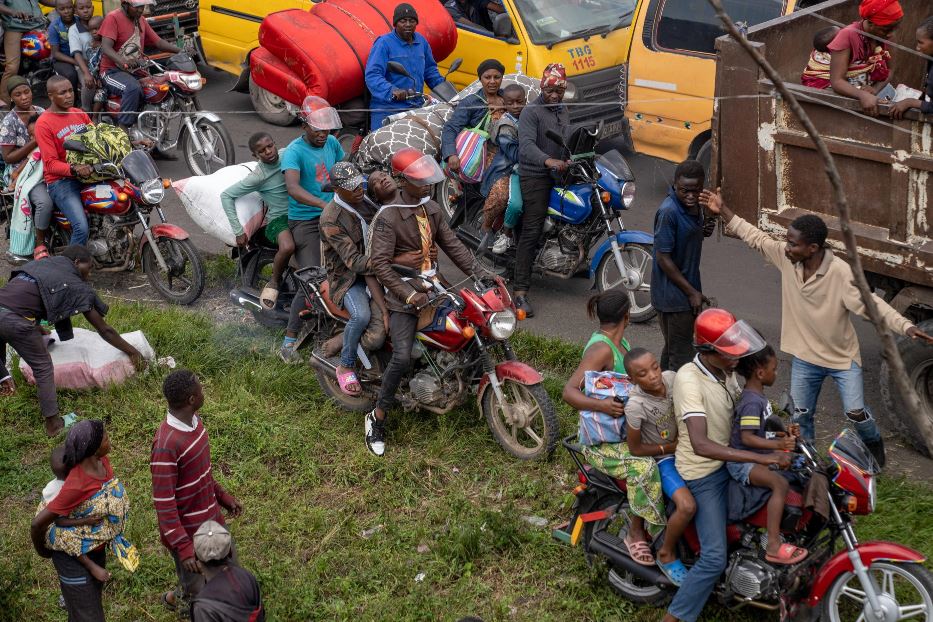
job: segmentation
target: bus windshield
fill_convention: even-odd
[[[618,29],[630,26],[633,18],[636,0],[516,0],[515,3],[531,39],[533,43],[548,46],[564,41],[586,36],[606,34]]]

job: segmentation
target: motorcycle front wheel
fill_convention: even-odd
[[[195,123],[195,130],[198,140],[198,144],[187,127],[183,128],[180,143],[184,159],[192,175],[209,175],[225,167],[235,163],[235,147],[232,139],[228,131],[222,122],[202,119]],[[201,145],[201,151],[198,150],[197,144]]]
[[[522,460],[530,460],[549,457],[553,452],[557,444],[559,433],[559,424],[556,411],[547,393],[541,384],[528,385],[506,378],[501,381],[501,389],[507,405],[500,402],[492,386],[486,385],[481,403],[481,410],[494,437],[503,449],[513,456]],[[514,410],[511,419],[506,412],[506,406]]]
[[[647,322],[657,314],[651,302],[652,246],[643,244],[627,244],[619,250],[625,267],[624,272],[619,269],[613,253],[609,250],[603,256],[597,268],[595,279],[598,291],[602,292],[618,287],[628,291],[631,304],[630,318],[633,323]]]
[[[188,305],[194,302],[201,294],[205,285],[205,270],[199,253],[190,240],[179,240],[171,238],[161,237],[155,240],[168,268],[167,273],[162,271],[151,244],[146,244],[142,252],[142,269],[152,286],[160,295],[173,304]]]
[[[878,595],[884,611],[884,620],[903,620],[907,619],[928,620],[933,619],[933,574],[921,564],[907,563],[873,562],[868,571],[879,590]],[[825,622],[848,622],[875,619],[857,576],[852,572],[845,572],[836,578],[824,599],[821,619]]]

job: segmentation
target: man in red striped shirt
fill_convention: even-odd
[[[162,596],[163,603],[170,609],[175,610],[178,595],[187,600],[199,593],[205,582],[201,566],[195,557],[193,535],[204,522],[211,520],[224,525],[222,507],[234,518],[242,512],[241,503],[213,479],[208,434],[197,414],[204,402],[203,389],[195,374],[189,370],[181,369],[167,375],[162,389],[169,406],[167,416],[157,431],[153,443],[150,464],[153,482],[153,498],[158,520],[161,541],[174,557],[181,592],[171,591]],[[235,549],[232,563],[237,563]]]

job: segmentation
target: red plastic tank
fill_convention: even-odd
[[[326,0],[314,5],[310,11],[294,9],[269,14],[263,21],[259,30],[260,47],[250,55],[251,74],[257,85],[298,106],[307,95],[317,95],[336,105],[361,96],[364,90],[365,65],[373,43],[377,37],[390,31],[394,9],[402,0]],[[436,61],[446,58],[456,47],[457,29],[451,17],[438,0],[407,0],[417,11],[419,18],[417,31],[428,40]]]

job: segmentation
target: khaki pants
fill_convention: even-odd
[[[10,101],[6,86],[9,79],[13,76],[18,74],[20,68],[21,54],[21,43],[23,32],[7,30],[3,32],[3,45],[5,57],[5,62],[3,74],[0,80],[0,99],[8,105]]]

